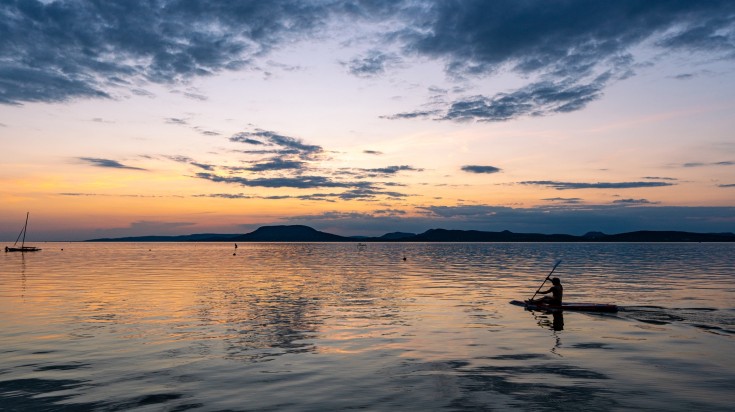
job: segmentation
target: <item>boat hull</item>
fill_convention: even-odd
[[[5,252],[24,252],[22,253],[28,252],[32,252],[41,251],[41,249],[36,247],[19,247],[21,248],[15,247],[5,247]]]
[[[571,311],[594,312],[617,312],[619,309],[617,305],[612,304],[590,303],[586,302],[574,303],[564,303],[561,305],[551,305],[514,300],[509,303],[519,306],[522,306],[530,310],[555,311]]]

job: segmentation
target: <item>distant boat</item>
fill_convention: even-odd
[[[41,249],[36,247],[30,246],[26,246],[24,245],[26,234],[29,215],[28,211],[25,223],[21,232],[12,247],[6,246],[5,248],[5,252],[30,252],[41,251]],[[22,236],[21,246],[19,248],[17,245],[18,241],[21,240]]]

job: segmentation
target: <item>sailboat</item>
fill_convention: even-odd
[[[12,247],[5,246],[5,252],[30,252],[41,251],[41,249],[36,247],[30,246],[25,246],[24,241],[25,243],[25,238],[26,234],[29,215],[29,212],[27,212],[26,220],[23,228],[17,239]],[[22,235],[21,247],[17,247],[17,243],[21,238]]]

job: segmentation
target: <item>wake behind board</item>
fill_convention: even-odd
[[[574,311],[597,312],[618,312],[618,306],[613,304],[589,303],[564,303],[561,305],[549,305],[536,303],[532,303],[516,300],[514,300],[509,303],[517,306],[521,306],[531,310],[562,311]]]

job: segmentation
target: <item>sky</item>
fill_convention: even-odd
[[[340,235],[379,235],[395,231],[419,233],[432,228],[578,234],[597,231],[611,234],[637,230],[678,230],[698,232],[735,232],[735,26],[735,1],[578,0],[202,1],[190,0],[0,0],[0,240],[15,240],[29,211],[28,240],[53,241],[129,236],[205,233],[246,233],[266,225],[302,224]]]

